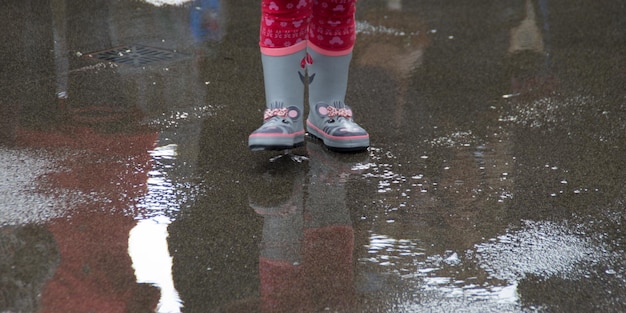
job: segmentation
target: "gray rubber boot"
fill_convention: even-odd
[[[264,115],[264,121],[262,126],[249,135],[249,148],[254,151],[259,150],[283,150],[297,147],[304,144],[303,112],[304,100],[304,84],[301,78],[304,72],[301,63],[307,52],[303,50],[292,54],[283,56],[271,56],[262,54],[262,59],[266,100],[266,109]]]
[[[352,56],[352,53],[340,56],[325,56],[309,48],[311,60],[307,68],[309,79],[309,102],[310,108],[307,123],[307,131],[312,135],[322,140],[328,148],[339,151],[358,151],[365,150],[369,145],[369,134],[352,119],[352,110],[344,102],[347,88],[349,67]]]

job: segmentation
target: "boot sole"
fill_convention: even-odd
[[[341,152],[358,152],[366,150],[369,146],[369,136],[354,136],[344,137],[332,136],[324,133],[319,130],[315,126],[311,124],[307,121],[307,130],[309,135],[322,141],[325,146],[330,150]]]
[[[255,151],[266,151],[283,150],[296,148],[304,145],[304,133],[293,136],[274,136],[270,135],[260,136],[250,136],[248,145],[250,150]]]

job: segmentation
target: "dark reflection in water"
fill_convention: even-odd
[[[2,280],[0,284],[0,308],[17,312],[34,312],[40,307],[39,298],[44,286],[57,268],[59,261],[59,253],[58,248],[50,232],[45,227],[36,225],[29,225],[25,226],[8,226],[0,227],[0,273],[2,273]]]

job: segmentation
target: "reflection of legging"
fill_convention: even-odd
[[[318,312],[324,308],[343,311],[352,307],[354,300],[352,257],[354,242],[354,231],[350,225],[333,225],[321,228],[305,229],[301,249],[301,263],[282,259],[275,259],[261,256],[259,263],[261,290],[261,312],[279,313],[284,312]]]
[[[262,15],[260,33],[260,45],[262,49],[283,48],[292,48],[298,51],[306,42],[322,50],[336,52],[342,52],[353,49],[355,39],[355,8],[356,0],[262,0]]]

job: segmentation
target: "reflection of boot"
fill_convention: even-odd
[[[260,192],[250,202],[250,206],[258,214],[264,218],[261,248],[262,257],[296,263],[300,263],[300,247],[302,235],[303,223],[303,184],[304,176],[302,172],[297,172],[298,168],[277,166],[277,173],[267,172],[265,179],[258,184],[257,192]]]
[[[281,216],[292,215],[302,210],[304,177],[306,170],[302,163],[297,163],[286,157],[281,157],[272,162],[266,164],[264,169],[258,175],[254,175],[250,183],[248,193],[250,197],[249,202],[250,207],[258,214],[264,216]]]
[[[352,307],[355,299],[353,277],[353,266],[352,259],[354,243],[354,234],[346,202],[346,194],[345,185],[355,163],[351,155],[338,154],[327,151],[317,144],[311,142],[307,147],[310,159],[309,189],[304,213],[305,213],[303,253],[303,264],[306,284],[310,289],[317,308],[327,308],[340,311],[347,310]]]
[[[306,55],[305,49],[287,55],[273,56],[262,54],[262,58],[266,98],[266,107],[263,125],[252,133],[249,137],[249,149],[254,150],[280,150],[294,148],[304,144],[304,131],[302,118],[304,102],[304,85],[300,78],[301,62]]]
[[[301,245],[303,225],[303,208],[302,187],[301,182],[294,183],[294,187],[290,197],[287,201],[271,206],[262,207],[251,204],[251,207],[264,218],[261,247],[261,257],[276,260],[281,260],[293,264],[299,264],[301,261]]]
[[[352,120],[352,111],[344,102],[347,86],[349,65],[353,53],[338,55],[310,45],[311,62],[307,69],[311,78],[309,85],[309,98],[310,112],[307,121],[307,129],[309,133],[323,141],[329,148],[341,151],[357,151],[366,149],[369,145],[369,136],[367,132]]]
[[[356,166],[357,164],[367,162],[369,156],[362,154],[345,154],[329,151],[320,145],[310,141],[307,146],[310,168],[309,173],[308,196],[305,211],[307,218],[307,227],[317,227],[340,224],[350,224],[350,219],[348,211],[346,207],[346,193],[345,186],[350,175],[360,171]]]
[[[264,218],[259,265],[261,303],[261,312],[306,312],[309,307],[307,291],[303,283],[302,274],[303,200],[303,193],[304,169],[300,163],[295,163],[287,158],[281,158],[272,163],[270,168],[261,176],[259,182],[251,187],[254,189],[250,203],[251,208]]]

